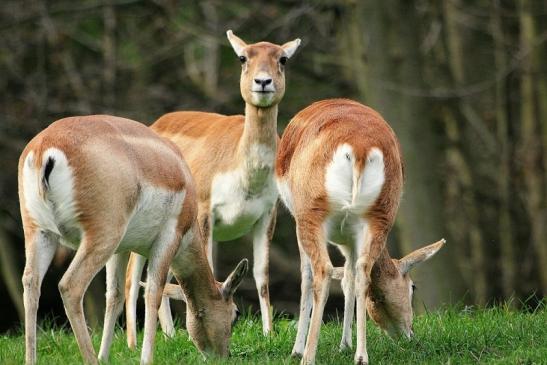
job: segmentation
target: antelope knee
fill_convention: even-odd
[[[323,271],[322,275],[326,278],[330,280],[332,277],[334,272],[334,268],[332,264],[330,263],[323,265]]]
[[[302,280],[305,282],[311,282],[313,279],[313,274],[311,268],[307,267],[302,269]]]
[[[37,285],[37,281],[33,272],[27,269],[25,269],[25,270],[22,277],[22,282],[23,288],[27,290],[30,289],[35,288]]]
[[[124,296],[125,298],[124,292],[121,288],[117,287],[113,288],[111,288],[107,289],[106,293],[106,297],[107,301],[111,301],[117,304],[118,304],[124,301]]]
[[[359,258],[356,262],[355,266],[357,274],[364,273],[368,279],[369,279],[372,267],[372,266],[369,261],[368,258]]]
[[[66,282],[65,280],[61,279],[58,284],[58,289],[60,293],[63,298],[68,296],[70,292],[70,290],[69,286]]]
[[[358,288],[363,286],[367,287],[369,282],[371,282],[371,278],[370,274],[371,270],[370,266],[367,262],[367,261],[363,259],[359,259],[356,263],[356,271],[355,284]],[[358,293],[360,293],[360,290],[358,290]]]
[[[314,270],[313,275],[313,280],[315,285],[321,284],[324,280],[326,280],[331,281],[334,269],[334,268],[331,263],[327,263],[318,268],[318,269]]]
[[[353,287],[355,278],[354,277],[353,275],[344,275],[344,276],[341,281],[341,285],[344,290],[347,290]]]
[[[61,295],[63,302],[65,306],[69,306],[72,308],[76,308],[80,302],[80,295],[77,293],[75,293],[74,287],[68,284],[65,280],[61,279],[58,285],[58,289]]]

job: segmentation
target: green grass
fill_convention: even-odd
[[[368,323],[367,344],[370,362],[374,364],[415,364],[419,363],[436,364],[467,364],[478,363],[501,364],[547,364],[547,311],[544,306],[533,314],[509,310],[504,307],[476,310],[466,310],[449,309],[418,316],[414,324],[415,337],[411,340],[392,340],[371,323]],[[209,360],[208,364],[298,364],[297,360],[291,359],[290,353],[296,332],[296,322],[282,317],[275,320],[275,336],[266,338],[261,335],[261,323],[257,317],[249,315],[240,320],[235,328],[231,348],[231,357],[227,360]],[[38,364],[74,364],[82,361],[74,338],[70,332],[45,326],[40,331],[38,339]],[[184,330],[180,329],[174,339],[166,339],[158,332],[154,357],[156,364],[196,364],[205,363],[193,346]],[[337,321],[327,321],[322,328],[317,358],[317,364],[351,364],[353,357],[353,352],[339,353],[338,346],[341,334],[341,324]],[[0,336],[0,364],[22,364],[24,359],[24,339],[22,333]],[[109,360],[111,364],[138,364],[140,354],[127,349],[123,332],[117,329]],[[94,331],[93,336],[94,347],[98,350],[100,339],[100,331]]]

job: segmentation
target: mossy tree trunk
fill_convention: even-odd
[[[523,178],[526,191],[524,198],[530,224],[530,239],[535,252],[540,279],[540,283],[543,293],[547,293],[547,251],[546,227],[547,217],[545,197],[546,183],[544,174],[539,166],[543,166],[541,161],[544,156],[541,135],[541,123],[540,106],[546,102],[537,99],[538,89],[543,88],[538,81],[539,75],[539,63],[546,61],[539,58],[539,49],[536,44],[537,40],[535,19],[532,10],[532,2],[528,0],[520,0],[519,5],[520,45],[523,56],[521,67],[521,82],[520,86],[521,102],[521,108],[520,112],[521,124],[520,139],[518,149],[518,155],[520,159]]]
[[[362,44],[366,44],[365,54],[367,62],[351,71],[352,80],[359,83],[356,87],[363,101],[380,112],[394,129],[400,141],[404,156],[406,180],[395,231],[389,241],[396,239],[399,244],[396,250],[392,241],[388,247],[393,255],[403,255],[421,246],[446,236],[443,208],[443,198],[441,178],[443,142],[444,137],[435,125],[428,99],[414,95],[409,89],[425,89],[424,65],[420,49],[420,25],[414,4],[395,1],[385,1],[372,4],[360,4],[350,11],[347,19],[348,39],[359,39]],[[456,248],[449,243],[435,259],[416,269],[413,275],[416,282],[424,281],[428,283],[420,288],[420,306],[428,307],[450,300],[450,295],[460,295],[463,291],[461,276],[454,259]],[[357,35],[355,30],[361,24],[367,25]],[[359,52],[353,57],[364,57]],[[355,17],[357,11],[362,17]],[[364,80],[357,75],[365,75]],[[433,277],[437,280],[425,279]]]

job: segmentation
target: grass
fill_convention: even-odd
[[[374,364],[468,364],[477,363],[500,364],[547,364],[547,309],[543,306],[533,313],[514,311],[504,307],[477,310],[471,309],[447,309],[415,317],[414,327],[415,337],[411,340],[391,340],[369,321],[367,331],[367,345],[370,361]],[[281,317],[275,320],[275,336],[267,338],[262,336],[260,319],[255,316],[247,315],[235,326],[231,348],[231,357],[226,360],[209,359],[208,364],[298,364],[297,360],[291,359],[290,353],[296,332],[296,321]],[[38,364],[72,364],[81,363],[79,351],[74,338],[70,331],[60,329],[44,324],[38,336]],[[174,339],[167,339],[158,332],[154,358],[156,364],[174,364],[178,363],[195,364],[204,363],[183,329],[179,329]],[[317,364],[352,364],[353,352],[339,353],[338,346],[341,334],[341,324],[337,321],[327,321],[322,328],[317,358]],[[24,360],[24,335],[20,333],[0,336],[0,364],[22,364]],[[118,328],[111,351],[110,364],[138,364],[140,354],[126,349],[124,332]],[[98,350],[100,339],[100,331],[93,331],[94,347]]]

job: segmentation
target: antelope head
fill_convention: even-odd
[[[417,265],[429,259],[437,253],[445,243],[444,239],[435,243],[421,248],[407,255],[401,259],[390,259],[393,265],[386,265],[379,262],[373,270],[372,279],[372,283],[369,290],[367,304],[367,311],[375,323],[392,337],[398,336],[402,334],[409,338],[413,336],[412,324],[413,318],[412,299],[414,292],[415,286],[409,275],[409,271]]]
[[[180,285],[170,284],[166,284],[163,295],[168,296],[173,299],[184,300],[187,304],[186,327],[191,339],[198,349],[205,355],[211,355],[224,357],[228,356],[229,350],[229,344],[233,326],[238,315],[238,309],[233,300],[233,296],[248,270],[248,259],[243,259],[237,266],[224,282],[216,282],[216,286],[217,292],[206,298],[190,298],[191,292],[189,295],[185,295]]]
[[[301,43],[300,39],[296,39],[282,45],[278,45],[267,42],[261,42],[248,45],[230,30],[227,30],[227,36],[229,41],[240,61],[242,65],[242,69],[240,83],[241,94],[245,102],[259,108],[267,108],[278,104],[284,96],[285,88],[285,66],[287,62],[293,55]]]

